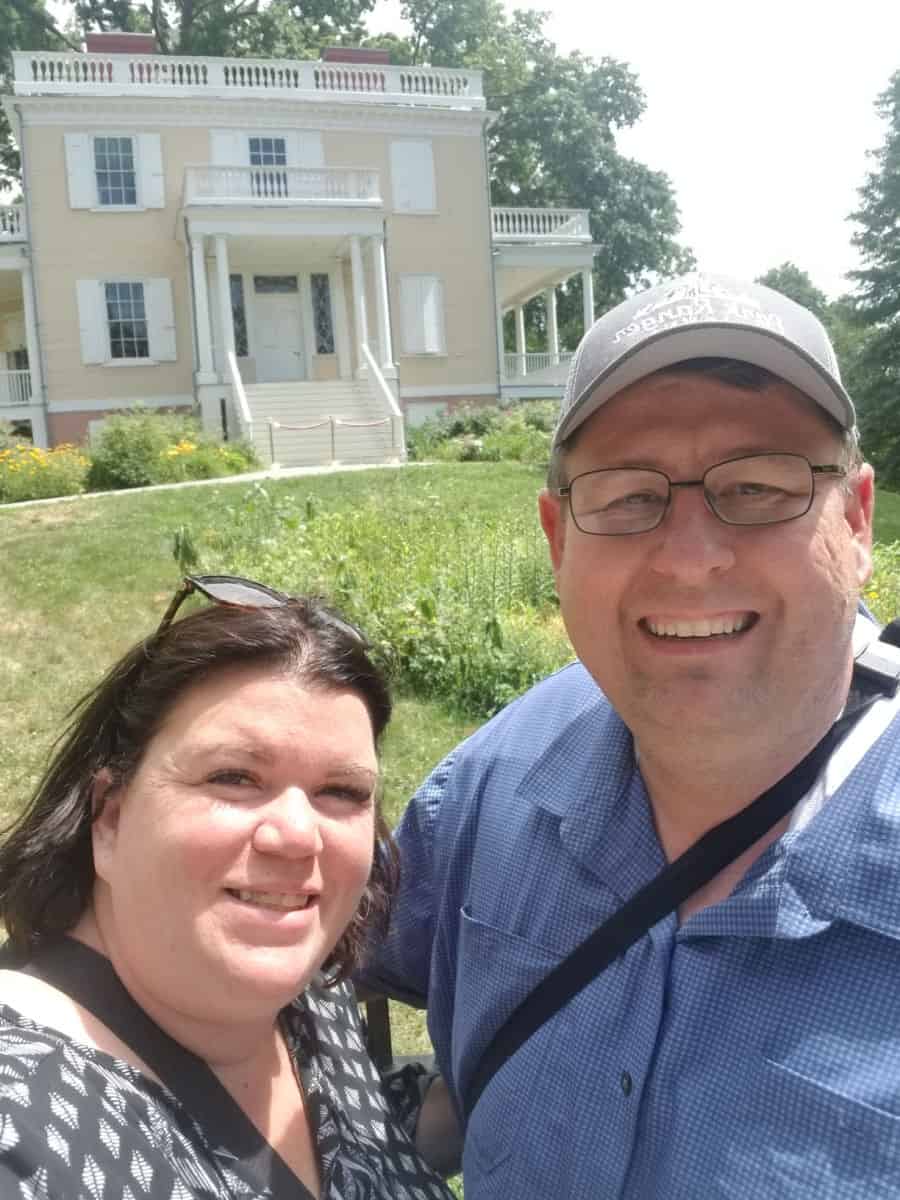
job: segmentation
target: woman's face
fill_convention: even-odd
[[[237,1021],[274,1013],[303,988],[333,949],[357,908],[371,869],[378,767],[369,712],[356,692],[324,689],[253,667],[225,670],[184,693],[148,746],[139,768],[127,785],[109,790],[93,831],[96,921],[106,949],[131,994],[159,1020],[172,1005],[184,1018]]]

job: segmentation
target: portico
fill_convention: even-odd
[[[26,221],[23,208],[18,205],[0,209],[0,419],[17,422],[29,421],[34,444],[46,447],[48,440],[31,260],[28,254]]]

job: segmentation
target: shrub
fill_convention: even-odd
[[[554,401],[526,402],[504,410],[495,406],[476,407],[464,406],[409,431],[407,440],[409,455],[412,460],[461,461],[494,461],[509,460],[535,464],[546,463],[549,459],[551,433],[555,423],[558,407]]]
[[[46,451],[27,442],[15,442],[0,451],[0,502],[11,502],[77,494],[84,491],[90,465],[89,460],[77,446],[65,444]]]
[[[254,469],[259,463],[252,448],[241,443],[219,444],[202,434],[197,420],[190,415],[137,409],[129,412],[117,414],[107,420],[91,453],[92,462],[88,485],[93,490],[128,488],[160,483],[225,476]]]

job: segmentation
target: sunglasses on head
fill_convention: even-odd
[[[279,607],[291,602],[292,597],[258,582],[240,577],[221,575],[196,575],[185,577],[168,606],[157,630],[157,636],[167,630],[185,599],[193,593],[199,593],[214,604],[250,608],[266,608]],[[364,647],[368,648],[367,640],[358,628],[329,609],[322,609],[329,621]]]

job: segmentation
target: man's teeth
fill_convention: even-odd
[[[261,906],[271,908],[289,910],[305,908],[311,898],[309,894],[274,893],[245,890],[237,890],[235,894],[239,900]]]
[[[647,628],[654,635],[660,637],[699,638],[736,633],[746,628],[750,622],[750,614],[712,619],[646,621]]]

